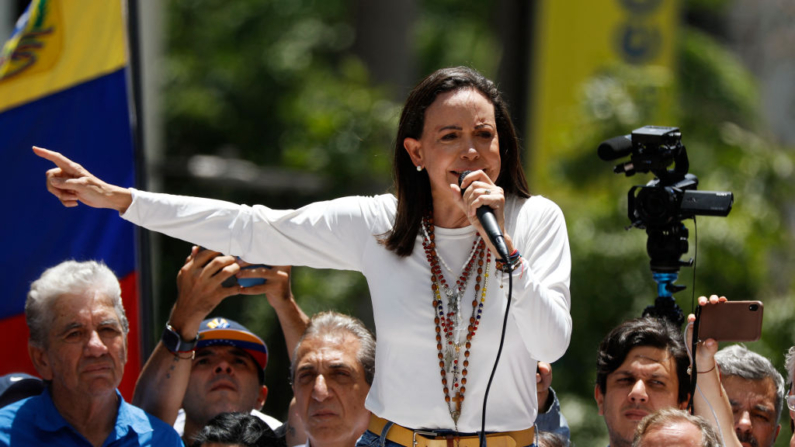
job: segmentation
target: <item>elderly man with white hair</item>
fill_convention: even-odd
[[[103,264],[92,261],[85,262],[67,261],[45,271],[31,286],[25,306],[26,320],[30,331],[29,354],[38,372],[48,385],[41,395],[22,400],[0,410],[0,445],[15,446],[47,445],[70,446],[181,446],[183,442],[172,428],[160,420],[125,402],[117,388],[121,380],[127,358],[128,323],[121,301],[119,282],[113,273]]]

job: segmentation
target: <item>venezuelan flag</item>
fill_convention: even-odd
[[[46,191],[43,173],[51,166],[31,153],[31,145],[56,148],[68,157],[84,162],[88,168],[111,183],[134,186],[134,149],[129,96],[125,28],[122,0],[33,0],[0,54],[0,166],[4,167],[0,180],[5,193],[0,221],[1,268],[0,331],[4,340],[0,345],[0,374],[18,371],[36,374],[27,354],[28,332],[24,316],[24,305],[30,284],[47,268],[68,259],[104,261],[121,280],[124,305],[130,324],[128,359],[121,390],[129,401],[140,369],[139,316],[134,234],[133,227],[109,210],[66,209]]]

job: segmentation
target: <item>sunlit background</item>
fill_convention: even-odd
[[[145,136],[150,189],[288,209],[342,195],[383,193],[391,189],[390,165],[400,107],[408,91],[422,77],[441,66],[468,65],[497,81],[507,98],[523,142],[525,166],[533,193],[549,197],[561,206],[567,218],[573,258],[572,292],[573,338],[567,354],[553,365],[555,387],[577,446],[607,445],[606,431],[593,399],[596,345],[607,331],[624,319],[638,316],[656,297],[642,230],[627,231],[627,190],[654,178],[650,173],[627,178],[612,172],[614,162],[603,162],[596,157],[598,142],[648,124],[680,127],[700,190],[733,191],[736,203],[728,218],[698,217],[698,230],[689,219],[689,259],[698,252],[696,268],[682,268],[678,283],[688,287],[676,295],[680,307],[690,310],[693,295],[720,293],[732,299],[758,299],[765,303],[763,339],[747,346],[771,359],[783,371],[783,352],[795,342],[795,300],[793,296],[795,209],[793,200],[795,116],[795,2],[778,0],[545,0],[464,1],[460,0],[138,0]],[[270,390],[265,412],[283,419],[291,394],[287,379],[287,355],[276,317],[264,297],[232,297],[215,312],[240,321],[265,338],[272,352],[266,380]],[[329,309],[352,313],[373,326],[366,284],[358,273],[295,268],[293,282],[295,298],[308,313]],[[153,235],[154,296],[157,302],[151,336],[156,340],[176,296],[175,275],[191,248],[187,243]],[[27,1],[7,1],[0,6],[0,34],[7,36]],[[786,410],[777,446],[785,446],[790,436]]]

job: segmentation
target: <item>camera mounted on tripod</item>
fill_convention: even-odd
[[[681,143],[681,132],[677,127],[644,126],[627,135],[608,139],[598,146],[598,155],[602,160],[610,161],[629,156],[630,160],[616,165],[613,170],[628,177],[638,173],[653,173],[656,177],[645,185],[635,185],[628,191],[628,216],[631,223],[626,229],[635,227],[645,229],[648,235],[647,252],[651,258],[650,265],[654,279],[658,284],[658,297],[654,305],[646,308],[643,315],[663,316],[681,325],[684,318],[672,295],[686,287],[674,284],[681,266],[692,266],[693,260],[683,261],[679,258],[688,251],[688,230],[681,221],[698,215],[726,217],[731,210],[733,202],[732,192],[697,191],[698,181],[696,176],[688,173],[689,163],[685,146]]]

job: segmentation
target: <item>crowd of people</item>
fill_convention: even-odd
[[[116,210],[128,221],[196,244],[177,276],[179,292],[160,340],[139,375],[131,404],[125,402],[117,389],[126,359],[128,327],[116,277],[99,261],[66,261],[46,271],[31,287],[25,309],[30,335],[29,354],[44,382],[38,393],[0,408],[0,445],[211,445],[339,447],[398,447],[569,446],[570,430],[552,386],[551,364],[565,353],[571,337],[570,254],[563,212],[551,201],[529,193],[519,156],[519,144],[505,104],[494,84],[474,70],[461,67],[438,70],[419,83],[410,94],[400,118],[394,153],[394,193],[371,197],[347,197],[288,211],[148,192],[107,184],[62,154],[37,147],[33,152],[57,165],[47,172],[47,187],[66,207],[85,205]],[[671,445],[771,446],[779,434],[783,402],[795,409],[795,399],[785,398],[784,380],[769,360],[736,345],[719,351],[716,340],[699,340],[691,356],[684,333],[665,320],[647,317],[624,322],[605,335],[597,354],[594,398],[613,447]],[[236,294],[265,294],[277,315],[289,351],[293,399],[284,422],[260,412],[269,392],[264,376],[269,351],[261,338],[234,320],[211,314],[221,301]],[[297,305],[290,288],[290,266],[355,270],[364,274],[369,286],[378,340],[358,319],[334,311],[308,317]],[[481,222],[482,208],[489,208],[503,239],[494,238]],[[260,285],[223,287],[230,277],[267,279]],[[725,297],[700,297],[699,306],[721,306]],[[793,350],[786,360],[791,384],[795,363]],[[693,375],[699,377],[695,393],[689,391]]]

